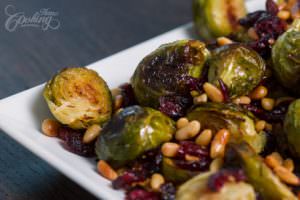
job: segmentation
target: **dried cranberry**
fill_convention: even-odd
[[[185,115],[186,111],[192,104],[192,98],[189,96],[162,96],[161,98],[160,96],[159,103],[160,103],[159,110],[170,117],[176,119]]]
[[[203,85],[206,81],[205,79],[199,78],[201,79],[190,77],[190,75],[187,79],[186,77],[186,85],[189,89],[191,91],[195,90],[201,92],[203,91],[202,87]]]
[[[170,182],[164,184],[160,187],[161,195],[161,199],[164,200],[175,200],[176,198],[175,199],[176,195],[176,189],[174,185]]]
[[[127,107],[132,105],[136,105],[137,104],[134,93],[133,89],[131,85],[132,84],[126,83],[124,84],[119,87],[121,90],[121,94],[123,98],[122,105],[122,107]]]
[[[245,26],[243,27],[249,28],[253,26],[254,26],[254,24],[259,20],[257,19],[264,18],[266,16],[268,16],[268,13],[265,11],[257,11],[250,13],[246,15],[247,16],[239,20],[240,25]]]
[[[141,188],[137,188],[132,190],[128,192],[127,192],[125,200],[160,200],[160,196],[159,193],[151,192],[149,192]]]
[[[222,170],[221,170],[211,176],[210,177],[208,181],[208,188],[213,191],[218,191],[222,188],[225,183],[233,181],[237,182],[244,181],[246,180],[246,176],[243,170],[239,169],[224,169]]]
[[[278,105],[271,111],[267,111],[260,107],[262,106],[258,105],[255,105],[255,103],[253,104],[245,105],[244,107],[249,111],[251,112],[257,117],[261,119],[269,122],[272,123],[282,122],[288,109],[288,103]]]
[[[145,180],[145,177],[143,175],[136,173],[138,172],[131,171],[127,171],[122,175],[120,176],[112,182],[112,185],[114,189],[130,189],[133,183],[140,182]]]
[[[160,149],[156,149],[148,151],[141,156],[137,161],[135,165],[138,166],[140,166],[141,169],[147,172],[147,175],[152,175],[152,174],[160,171],[160,168],[162,160],[162,155],[160,151]]]
[[[266,3],[266,10],[271,14],[274,16],[276,16],[279,11],[279,9],[276,3],[272,0],[267,0]]]
[[[59,138],[60,138],[65,142],[67,149],[71,150],[70,151],[79,155],[88,157],[96,155],[94,150],[95,146],[95,142],[92,142],[88,144],[83,143],[83,131],[81,130],[75,130],[70,128],[64,127],[63,127],[59,129],[59,134],[58,132]]]
[[[225,103],[226,102],[230,102],[230,100],[228,88],[226,84],[224,83],[222,79],[220,79],[218,80],[220,87],[221,91],[223,95]]]
[[[193,142],[189,141],[184,141],[180,143],[180,147],[174,161],[176,165],[180,168],[189,170],[194,171],[203,171],[207,170],[211,161],[211,160],[209,156],[208,149],[206,148],[201,147]],[[199,157],[199,161],[186,161],[185,158],[186,155],[190,155],[194,156]]]
[[[179,158],[185,158],[185,155],[189,155],[196,156],[200,158],[203,157],[207,157],[209,156],[208,149],[204,147],[202,147],[191,141],[184,141],[180,142],[180,147],[178,151],[177,156]]]
[[[203,157],[205,158],[202,158],[198,161],[194,161],[178,160],[174,160],[175,165],[180,168],[183,169],[185,169],[191,171],[204,171],[208,170],[209,166],[211,162],[211,159],[207,158]]]

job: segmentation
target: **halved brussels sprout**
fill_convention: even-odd
[[[198,120],[201,124],[202,128],[204,129],[208,128],[215,132],[223,128],[227,128],[231,133],[230,140],[232,142],[238,143],[242,141],[245,141],[251,145],[258,153],[262,151],[265,145],[266,141],[266,137],[264,132],[257,133],[255,129],[254,117],[251,113],[246,111],[242,109],[238,106],[234,104],[230,104],[212,103],[208,103],[200,104],[187,114],[187,118],[190,120]]]
[[[288,147],[293,154],[295,156],[299,158],[300,156],[300,99],[298,99],[290,104],[288,111],[285,117],[284,124],[284,132],[286,136],[288,144]]]
[[[272,55],[273,67],[276,77],[281,84],[285,87],[291,90],[294,94],[300,95],[300,88],[298,87],[300,83],[300,31],[297,31],[296,28],[292,28],[280,36],[276,42],[272,49]]]
[[[137,67],[131,80],[132,86],[137,100],[140,105],[158,108],[159,104],[159,98],[163,96],[170,96],[174,95],[178,96],[183,95],[188,95],[190,91],[188,85],[191,78],[199,78],[202,73],[204,65],[210,54],[208,50],[205,48],[205,44],[199,41],[193,40],[181,40],[172,43],[163,45],[142,60]]]
[[[209,72],[208,77],[210,82],[218,86],[218,80],[221,79],[225,83],[228,88],[230,97],[235,97],[239,96],[246,95],[252,91],[261,81],[264,76],[266,70],[266,66],[264,61],[258,53],[251,49],[247,47],[240,44],[233,44],[229,45],[226,45],[215,49],[212,53],[212,57],[209,62]]]
[[[188,181],[179,187],[176,196],[176,200],[210,200],[214,199],[223,200],[255,200],[256,196],[255,192],[252,186],[248,184],[243,182],[233,183],[227,183],[223,186],[219,192],[213,192],[209,191],[207,187],[209,178],[213,173],[211,172],[205,172],[207,173],[202,173]]]
[[[135,159],[146,151],[157,147],[164,142],[171,140],[175,130],[174,121],[160,112],[150,108],[145,108],[138,106],[134,106],[126,108],[119,113],[113,116],[113,117],[103,129],[96,143],[96,153],[99,159],[109,161],[114,166],[119,167]]]
[[[232,33],[237,31],[240,27],[239,26],[238,19],[244,17],[247,13],[244,0],[229,0],[231,1],[225,0],[194,0],[193,5],[194,22],[195,24],[196,30],[201,38],[208,40],[216,38],[222,36],[226,36]]]
[[[112,111],[112,102],[110,90],[103,79],[95,71],[84,68],[66,68],[54,76],[46,85],[43,92],[43,95],[54,117],[63,124],[75,129],[83,129],[93,124],[102,124],[106,122],[110,119]]]
[[[264,163],[262,158],[254,152],[252,148],[246,143],[242,143],[240,144],[228,144],[226,148],[225,159],[225,163],[232,164],[236,164],[241,166],[244,170],[248,179],[247,180],[255,189],[255,190],[259,192],[264,199],[283,199],[296,200],[297,198],[289,189],[286,185],[281,182],[277,176],[273,174],[272,170]]]
[[[181,183],[185,181],[186,181],[200,172],[190,171],[191,170],[182,169],[177,166],[176,165],[172,159],[164,157],[162,163],[162,172],[166,180],[177,183]]]

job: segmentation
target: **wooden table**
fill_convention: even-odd
[[[79,0],[0,0],[0,99],[47,81],[57,70],[67,66],[84,66],[126,48],[181,25],[191,21],[191,1],[185,0],[91,0],[87,1]],[[0,200],[14,199],[47,200],[86,199],[96,199],[94,197],[53,168],[11,139],[0,131]],[[5,25],[10,15],[23,11],[26,17],[30,16],[44,8],[56,12],[55,19],[59,20],[60,24],[59,28],[54,30],[50,29],[44,31],[39,27],[18,27],[10,33]],[[6,7],[9,13],[4,12]]]

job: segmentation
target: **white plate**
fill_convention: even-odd
[[[42,120],[51,116],[45,103],[42,97],[43,84],[33,88],[4,99],[0,101],[0,126],[3,131],[37,155],[42,159],[46,161],[74,181],[89,191],[97,197],[105,199],[123,199],[123,193],[112,189],[109,181],[103,178],[97,173],[95,168],[96,164],[94,159],[87,159],[76,155],[65,150],[57,139],[53,139],[45,136],[40,132],[40,126]],[[187,24],[164,34],[147,41],[90,65],[87,67],[95,70],[107,81],[108,85],[112,88],[128,81],[139,61],[146,55],[162,44],[181,39],[194,38],[192,24]],[[251,11],[264,8],[264,1],[260,0],[253,0],[248,2],[248,10]]]

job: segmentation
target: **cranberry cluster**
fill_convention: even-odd
[[[271,50],[272,45],[275,41],[285,30],[287,26],[286,22],[277,17],[277,14],[279,10],[277,4],[272,0],[267,0],[266,7],[266,11],[257,11],[249,14],[244,18],[239,20],[240,25],[247,28],[253,27],[259,38],[255,41],[250,42],[248,45],[259,53],[266,58],[270,56]]]
[[[83,143],[83,136],[84,132],[81,130],[76,130],[66,127],[61,127],[58,131],[58,137],[63,140],[66,148],[72,152],[82,156],[91,157],[95,155],[95,151],[94,150],[95,146],[95,142],[92,142],[88,144]]]

